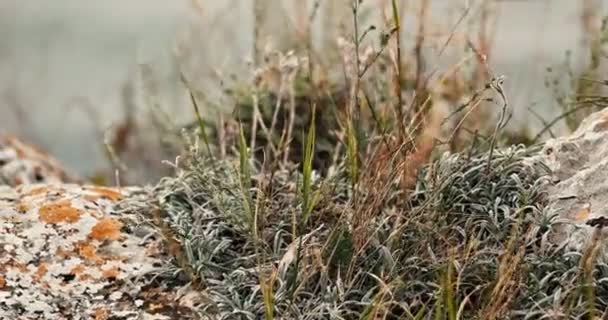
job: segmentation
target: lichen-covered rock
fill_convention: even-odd
[[[550,140],[546,142],[540,158],[552,171],[554,184],[549,188],[549,212],[557,215],[562,221],[559,231],[555,233],[555,241],[561,242],[566,240],[572,248],[580,249],[587,245],[595,228],[602,224],[601,217],[608,217],[608,109],[590,115],[583,121],[577,130],[571,135]]]
[[[65,171],[58,161],[51,157],[45,152],[33,146],[23,142],[11,135],[0,134],[0,185],[6,185],[15,186],[23,184],[38,183],[46,183],[69,182],[76,180]]]
[[[0,319],[191,319],[194,313],[190,307],[197,296],[191,292],[170,287],[152,277],[169,259],[160,236],[153,229],[139,223],[135,214],[121,209],[119,202],[124,197],[135,198],[140,196],[145,198],[146,193],[138,188],[124,188],[120,189],[70,184],[33,184],[16,187],[0,186]]]

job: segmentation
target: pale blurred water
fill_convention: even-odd
[[[106,165],[96,128],[104,128],[122,118],[122,91],[125,84],[137,78],[137,64],[151,63],[155,74],[160,104],[178,119],[190,117],[172,55],[178,37],[190,43],[191,48],[183,64],[192,71],[192,78],[201,88],[209,84],[212,70],[240,74],[246,81],[248,74],[246,59],[252,52],[252,0],[202,1],[202,13],[198,12],[189,0],[110,0],[98,1],[68,0],[39,1],[25,0],[0,0],[0,130],[15,132],[43,146],[81,174]],[[506,87],[511,104],[516,107],[516,123],[534,122],[525,108],[535,104],[539,113],[550,119],[556,113],[550,93],[544,87],[545,67],[562,62],[566,51],[580,52],[582,38],[580,26],[581,2],[576,0],[499,1],[499,14],[491,64],[493,72],[507,76]],[[466,1],[436,0],[434,10]],[[608,8],[607,1],[602,1],[604,14]],[[289,2],[276,0],[277,4]]]

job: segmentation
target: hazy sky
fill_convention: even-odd
[[[40,144],[81,172],[102,163],[99,143],[94,144],[90,118],[79,106],[88,101],[96,111],[95,121],[105,126],[120,118],[119,105],[121,89],[128,80],[133,78],[138,63],[152,63],[157,73],[161,99],[164,106],[183,111],[182,93],[170,56],[178,33],[192,45],[189,66],[196,66],[202,75],[213,67],[223,71],[246,70],[244,61],[251,46],[251,0],[201,0],[204,15],[198,17],[193,11],[190,0],[105,0],[101,1],[63,0],[42,1],[0,0],[0,128],[19,133]],[[551,101],[542,87],[546,65],[562,61],[567,49],[576,50],[580,44],[580,0],[537,0],[533,1],[501,1],[492,65],[496,73],[505,74],[512,104],[521,106],[516,117],[526,118],[525,108],[535,102],[550,106]],[[13,106],[22,106],[27,112],[26,128],[21,126]],[[555,112],[546,107],[539,112],[550,115]],[[187,28],[193,20],[199,23],[196,28]],[[440,4],[446,4],[448,0],[434,0]],[[181,111],[174,111],[179,118]]]

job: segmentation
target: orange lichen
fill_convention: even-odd
[[[26,213],[29,209],[29,205],[28,207],[27,203],[21,202],[16,206],[17,211],[20,213]]]
[[[102,276],[107,279],[113,278],[117,278],[119,274],[120,271],[118,267],[114,266],[103,270],[102,272]]]
[[[102,241],[105,240],[118,240],[121,235],[120,229],[123,227],[121,222],[111,218],[105,218],[100,220],[99,220],[97,224],[93,227],[89,236],[93,239]]]
[[[78,280],[83,281],[93,280],[94,278],[94,277],[87,273],[83,273],[78,276]]]
[[[83,264],[79,264],[72,268],[73,269],[69,272],[74,275],[80,280],[88,280],[92,279],[92,276],[86,273],[85,272],[86,268]]]
[[[42,262],[38,267],[33,277],[33,278],[35,281],[39,281],[41,278],[45,276],[48,271],[47,263]]]
[[[84,265],[80,264],[74,266],[70,272],[71,274],[78,275],[82,274],[85,270],[86,269]]]
[[[122,198],[122,194],[121,193],[118,189],[114,188],[105,187],[99,186],[90,186],[92,187],[87,187],[87,189],[92,191],[97,195],[87,197],[88,199],[95,200],[98,198],[105,198],[109,199],[113,201],[117,201],[121,199]]]
[[[97,320],[105,320],[109,318],[110,313],[108,309],[104,307],[101,307],[94,310],[94,319]]]
[[[6,281],[4,275],[0,275],[0,288],[4,288],[6,284]]]
[[[25,273],[28,271],[27,266],[27,265],[22,262],[18,261],[14,259],[9,260],[6,265],[7,267],[11,267],[17,269],[21,272]]]
[[[43,194],[45,194],[51,191],[52,189],[48,186],[38,186],[40,187],[35,187],[30,190],[29,191],[29,192],[22,194],[25,196],[33,196]]]
[[[62,222],[73,223],[77,222],[80,219],[81,211],[71,206],[71,202],[67,200],[62,200],[56,202],[43,205],[39,210],[39,215],[41,220],[47,223],[54,224]]]
[[[56,250],[55,255],[58,257],[64,259],[71,257],[73,255],[73,251],[67,250],[61,247],[60,247]]]
[[[79,255],[87,261],[93,263],[98,263],[102,260],[101,259],[97,254],[96,249],[96,247],[90,244],[86,243],[82,243],[77,245]]]
[[[574,218],[575,218],[576,221],[581,221],[585,220],[589,217],[590,213],[590,205],[588,204],[586,204],[576,213]]]
[[[149,306],[149,310],[154,313],[155,312],[162,309],[165,306],[162,304],[154,303],[150,303]]]

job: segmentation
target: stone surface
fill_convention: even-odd
[[[546,142],[542,153],[539,157],[553,172],[553,185],[548,189],[549,199],[548,213],[557,215],[561,222],[559,231],[555,233],[554,241],[567,241],[569,245],[577,249],[583,249],[587,244],[595,228],[593,224],[601,217],[608,217],[608,109],[590,115],[583,121],[577,130],[571,135],[550,140]]]
[[[112,188],[74,184],[78,180],[67,173],[59,162],[43,151],[10,135],[0,135],[0,319],[189,319],[194,317],[194,307],[199,296],[186,288],[180,290],[156,279],[171,258],[157,230],[142,222],[132,204],[139,203],[150,212],[150,194],[139,187]],[[123,208],[121,200],[129,198],[130,208]]]
[[[0,185],[4,185],[14,186],[33,183],[49,183],[68,182],[75,181],[75,178],[69,175],[58,161],[51,157],[45,152],[35,147],[20,140],[15,136],[4,134],[0,134]]]
[[[139,223],[135,214],[127,210],[121,210],[118,204],[123,197],[146,196],[140,188],[124,188],[120,189],[70,184],[25,184],[18,187],[0,186],[0,319],[190,319],[193,314],[190,307],[195,300],[192,292],[169,287],[154,280],[154,276],[169,258],[163,245],[162,239],[153,229]]]

